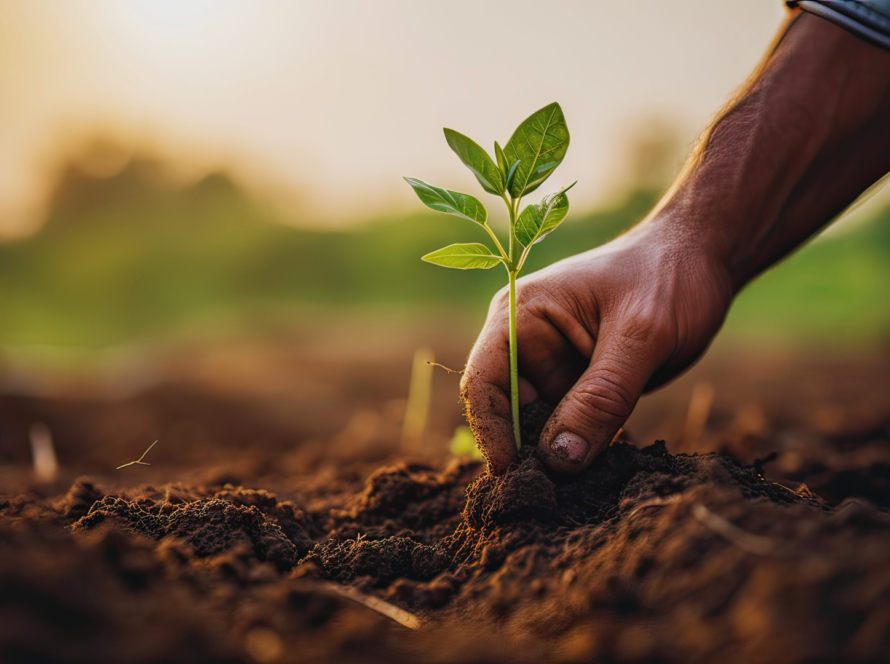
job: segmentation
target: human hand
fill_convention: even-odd
[[[630,414],[643,391],[656,387],[683,371],[700,356],[720,326],[733,296],[751,279],[799,246],[890,170],[890,54],[818,17],[806,15],[794,21],[734,101],[711,125],[652,218],[615,241],[520,279],[517,284],[520,403],[527,403],[539,397],[555,408],[541,435],[540,448],[545,462],[555,470],[574,473],[584,468],[607,445]],[[503,290],[493,301],[486,324],[473,348],[462,383],[462,394],[474,433],[494,473],[503,473],[516,455],[510,415],[507,293]]]
[[[664,232],[666,225],[655,221],[641,226],[606,245],[562,261],[517,281],[520,402],[524,405],[539,398],[555,408],[542,433],[539,445],[545,463],[557,472],[574,473],[583,469],[607,446],[630,415],[642,393],[669,380],[693,363],[703,352],[722,323],[732,297],[731,281],[723,268],[702,249],[682,239],[683,233]],[[460,390],[473,431],[493,473],[504,473],[516,455],[511,419],[508,346],[509,342],[507,290],[501,290],[493,300],[486,323],[471,352]]]

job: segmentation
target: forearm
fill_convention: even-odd
[[[830,221],[890,169],[890,55],[818,17],[804,15],[795,22],[761,70],[732,105],[711,127],[685,170],[651,219],[684,243],[700,246],[726,270],[734,291],[794,249]]]

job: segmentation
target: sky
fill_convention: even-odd
[[[688,146],[759,61],[786,14],[781,0],[748,0],[738,3],[691,0],[621,2],[594,0],[463,0],[444,2],[407,0],[0,0],[0,235],[24,234],[38,226],[58,162],[91,136],[104,133],[134,148],[163,155],[177,162],[183,182],[219,167],[255,191],[276,198],[299,222],[323,225],[365,220],[419,205],[401,176],[421,177],[441,186],[473,193],[477,184],[446,146],[440,128],[453,127],[490,149],[493,141],[505,142],[521,119],[554,100],[562,104],[572,136],[572,148],[552,181],[553,187],[579,179],[572,202],[584,207],[598,206],[628,178],[628,146],[636,132],[654,123],[673,128],[681,146]]]

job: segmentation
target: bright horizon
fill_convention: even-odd
[[[742,5],[695,0],[629,3],[583,2],[451,2],[446,13],[430,2],[248,2],[236,0],[81,0],[63,3],[0,0],[0,234],[22,234],[37,225],[53,166],[82,139],[100,133],[175,160],[188,177],[221,167],[258,192],[271,192],[289,204],[294,219],[322,224],[365,219],[417,205],[401,176],[419,177],[450,188],[474,192],[475,182],[452,155],[440,133],[443,126],[456,128],[489,149],[494,139],[504,142],[523,117],[555,100],[563,106],[573,138],[560,177],[580,180],[574,199],[581,208],[599,204],[628,178],[627,147],[637,129],[656,122],[671,126],[686,147],[756,65],[782,22],[784,10],[780,0],[755,0]]]

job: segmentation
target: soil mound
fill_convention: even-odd
[[[84,477],[59,496],[0,496],[0,616],[18,616],[0,622],[0,660],[12,662],[90,659],[97,661],[365,661],[369,660],[518,661],[560,660],[781,662],[820,658],[869,661],[890,658],[890,580],[885,559],[890,548],[890,521],[885,511],[860,499],[832,507],[802,485],[791,488],[764,479],[760,462],[747,467],[721,454],[671,455],[662,441],[641,449],[619,439],[579,476],[563,477],[547,472],[530,444],[507,474],[492,477],[473,461],[452,459],[437,465],[398,460],[379,468],[334,467],[279,482],[276,490],[196,482],[121,489]],[[326,582],[349,586],[422,617],[429,627],[415,634],[332,592]],[[853,480],[823,481],[837,494]],[[141,631],[148,623],[165,635],[155,639]]]

